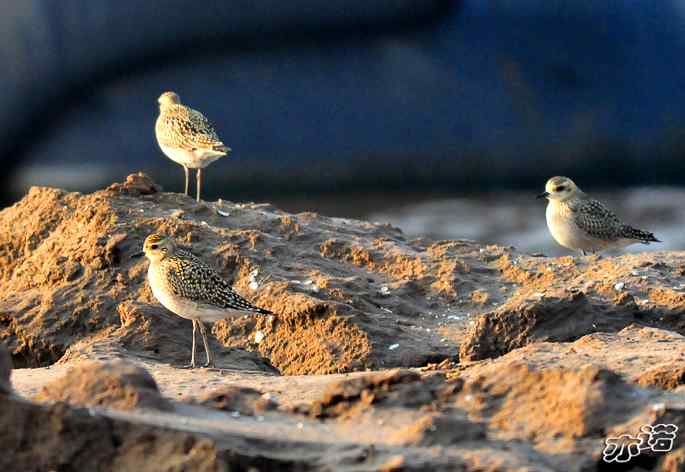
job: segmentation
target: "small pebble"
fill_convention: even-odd
[[[303,282],[303,283],[306,287],[306,288],[315,293],[319,293],[319,287],[313,280],[309,279]]]
[[[254,270],[250,272],[249,277],[250,281],[249,286],[250,289],[254,291],[258,289],[259,285],[259,283],[256,279],[257,276],[259,272],[259,269],[254,269]]]

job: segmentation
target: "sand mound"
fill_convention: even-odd
[[[316,401],[312,404],[309,414],[315,417],[350,417],[359,414],[372,405],[392,406],[414,408],[424,406],[449,395],[462,386],[459,384],[445,385],[442,376],[438,375],[423,378],[417,373],[412,371],[394,370],[333,384],[328,387],[321,400]]]
[[[490,423],[497,429],[503,431],[515,430],[517,437],[523,436],[535,439],[540,436],[555,437],[580,437],[600,434],[607,424],[623,423],[638,403],[634,389],[625,384],[618,375],[610,371],[588,366],[579,370],[557,369],[535,370],[524,364],[513,364],[498,374],[475,379],[467,383],[460,399],[470,411],[489,417]]]
[[[204,394],[197,399],[198,403],[204,406],[230,412],[236,412],[242,415],[249,415],[254,416],[269,411],[277,409],[279,405],[268,395],[250,387],[224,386],[223,387],[213,390]]]
[[[0,410],[0,442],[3,446],[3,452],[0,456],[0,465],[7,470],[38,471],[55,470],[169,471],[178,470],[208,471],[227,470],[227,465],[218,455],[214,442],[186,433],[180,433],[90,414],[84,409],[74,409],[62,403],[47,407],[12,398],[0,398],[3,406]]]
[[[121,311],[162,312],[145,282],[147,261],[130,256],[140,251],[145,236],[154,231],[171,235],[218,268],[246,298],[279,314],[275,317],[247,317],[215,324],[214,333],[222,345],[256,352],[285,374],[342,372],[380,366],[414,366],[456,355],[455,347],[442,341],[440,333],[416,330],[414,326],[430,324],[437,328],[436,318],[426,314],[461,295],[468,297],[475,287],[489,284],[496,274],[486,266],[477,245],[465,242],[429,244],[407,241],[396,228],[358,221],[329,218],[309,213],[291,215],[264,204],[207,204],[178,194],[160,193],[158,186],[142,175],[135,175],[105,190],[86,195],[45,188],[32,188],[24,199],[0,213],[0,278],[5,289],[0,297],[0,337],[8,344],[16,367],[47,366],[59,360],[74,343],[117,338]],[[145,355],[175,362],[181,356],[160,352],[162,344],[142,343]],[[158,339],[190,339],[190,326],[185,333],[157,334]],[[388,349],[397,343],[401,349]]]
[[[41,401],[60,401],[79,406],[93,406],[106,407],[122,410],[128,410],[136,408],[147,408],[168,409],[168,404],[160,395],[155,381],[145,369],[122,361],[105,363],[97,362],[87,362],[72,368],[62,377],[56,381],[45,386],[34,400]]]
[[[640,312],[635,304],[619,305],[592,303],[583,292],[571,292],[558,290],[552,293],[542,294],[537,300],[513,299],[494,311],[482,315],[470,329],[460,348],[460,360],[477,360],[500,356],[512,350],[537,341],[572,341],[586,334],[599,331],[606,332],[618,331],[623,328],[638,321]]]
[[[470,442],[474,443],[486,441],[486,428],[484,424],[470,421],[464,418],[433,413],[421,418],[409,426],[402,428],[392,435],[390,441],[399,445],[428,447],[437,446],[449,446],[464,442]]]
[[[663,364],[653,368],[641,374],[637,379],[637,383],[643,386],[654,386],[663,389],[671,390],[683,385],[685,385],[685,365],[680,359],[679,361]]]

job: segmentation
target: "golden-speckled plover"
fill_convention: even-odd
[[[219,320],[241,316],[247,313],[272,314],[270,311],[254,306],[235,292],[219,273],[191,253],[177,247],[172,239],[153,233],[147,237],[144,243],[144,252],[150,263],[148,270],[148,281],[154,296],[163,306],[177,315],[192,321],[193,327],[192,353],[190,367],[195,368],[196,332],[198,328],[202,336],[207,358],[206,366],[214,366],[214,359],[208,343],[205,322],[212,323]]]
[[[158,99],[160,110],[160,114],[156,121],[155,130],[157,141],[164,154],[172,160],[183,166],[185,173],[185,194],[188,195],[189,189],[189,168],[197,169],[196,179],[197,191],[196,200],[200,201],[202,170],[216,160],[228,154],[232,150],[222,142],[205,116],[200,112],[182,104],[178,95],[170,90],[161,94]]]
[[[636,243],[648,244],[652,242],[661,242],[652,233],[637,229],[621,222],[617,216],[602,203],[591,198],[579,189],[572,180],[566,177],[557,176],[549,179],[546,184],[545,191],[537,198],[546,198],[548,202],[546,213],[547,224],[550,232],[556,241],[562,246],[572,250],[579,250],[583,255],[609,249],[619,248]]]

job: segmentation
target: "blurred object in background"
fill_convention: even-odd
[[[202,110],[236,153],[208,178],[206,196],[239,198],[243,190],[259,196],[263,189],[329,188],[334,180],[348,186],[354,173],[365,172],[367,155],[389,157],[405,146],[388,147],[413,120],[411,104],[425,101],[434,75],[426,75],[424,46],[455,2],[443,0],[385,0],[370,2],[359,0],[227,1],[201,5],[189,0],[155,2],[96,0],[85,3],[79,0],[27,0],[0,4],[0,50],[6,70],[0,77],[1,89],[12,92],[0,94],[0,154],[7,169],[15,172],[8,185],[1,185],[5,201],[17,198],[31,184],[63,185],[82,190],[100,187],[135,170],[143,169],[170,188],[179,189],[178,177],[155,143],[154,124],[158,107],[156,99],[164,90],[176,90],[189,106]],[[405,116],[399,123],[391,123],[398,112]],[[424,147],[414,139],[413,150]]]
[[[685,65],[685,4],[679,0],[580,2],[556,0],[485,1],[413,0],[362,1],[358,0],[228,1],[202,5],[186,0],[155,2],[96,0],[23,0],[0,5],[1,53],[5,70],[0,78],[0,155],[7,170],[0,197],[6,204],[20,197],[30,185],[48,185],[83,191],[98,188],[140,169],[172,191],[183,191],[183,179],[155,144],[153,128],[157,110],[156,98],[163,90],[176,90],[189,106],[203,110],[235,154],[213,166],[202,193],[207,198],[268,200],[291,210],[313,209],[336,215],[356,215],[359,199],[368,194],[382,212],[410,194],[418,199],[521,190],[538,190],[551,175],[568,175],[587,187],[682,185],[685,178]],[[544,207],[534,213],[544,231]],[[421,211],[440,211],[438,203]],[[452,212],[469,210],[460,203]]]
[[[682,183],[685,167],[682,150],[685,144],[685,68],[679,58],[685,54],[685,6],[680,0],[644,1],[569,2],[558,0],[485,1],[291,1],[220,2],[200,8],[190,0],[170,0],[165,3],[129,1],[30,0],[4,3],[0,8],[3,39],[0,45],[5,71],[0,78],[4,93],[0,98],[0,155],[19,175],[10,187],[14,199],[32,183],[64,185],[77,190],[99,186],[139,168],[157,177],[176,177],[154,141],[153,128],[159,92],[176,89],[190,105],[203,110],[236,154],[220,164],[207,182],[207,197],[260,198],[264,191],[353,191],[360,188],[382,189],[440,188],[452,190],[536,186],[552,174],[568,174],[583,182]],[[164,185],[178,190],[178,178],[169,178]]]

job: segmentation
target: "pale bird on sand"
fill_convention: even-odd
[[[222,142],[205,116],[200,112],[182,104],[178,95],[170,91],[166,91],[158,98],[160,113],[156,121],[155,130],[157,141],[164,154],[172,160],[183,166],[185,173],[185,194],[188,195],[189,189],[189,168],[197,169],[196,178],[197,191],[196,200],[200,201],[202,170],[216,160],[228,154],[232,150]]]
[[[270,311],[254,306],[234,291],[218,272],[187,251],[178,248],[172,239],[153,233],[147,237],[144,243],[144,252],[149,260],[148,281],[154,296],[163,306],[177,315],[192,321],[193,327],[192,353],[190,367],[195,368],[196,332],[198,328],[202,336],[207,358],[206,366],[214,366],[214,359],[208,343],[205,322],[213,323],[218,320],[241,316],[247,313],[272,314]]]
[[[648,244],[652,242],[660,242],[652,233],[634,228],[621,222],[615,214],[600,202],[591,198],[579,189],[570,178],[557,176],[549,179],[546,184],[544,193],[540,194],[537,198],[546,198],[548,202],[546,213],[547,224],[550,232],[554,238],[560,245],[569,249],[581,251],[583,255],[609,249],[619,248],[636,243]]]

